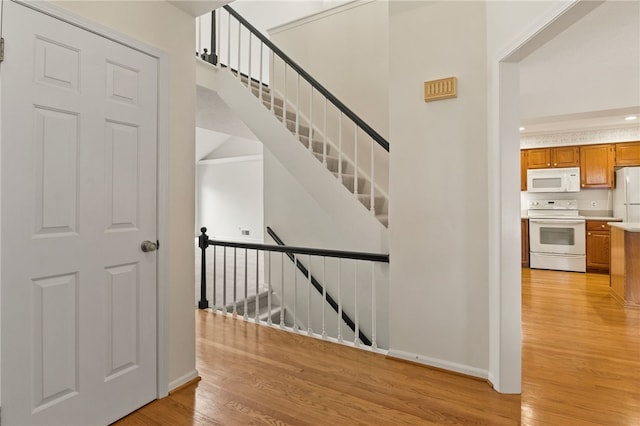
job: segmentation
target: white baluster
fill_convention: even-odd
[[[248,319],[248,251],[245,247],[244,254],[244,300],[243,319],[246,320]]]
[[[255,317],[254,319],[256,323],[259,323],[259,269],[259,251],[260,250],[256,249],[256,284],[255,305]]]
[[[248,32],[249,36],[248,58],[247,82],[247,88],[248,86],[250,93],[252,90],[252,77],[251,73],[252,57],[252,37],[253,39],[251,32]]]
[[[377,309],[376,294],[376,290],[375,269],[376,265],[375,262],[371,262],[372,268],[371,267],[372,279],[372,286],[371,284],[372,292],[372,349],[377,349],[377,322],[376,315]]]
[[[284,84],[283,99],[282,111],[283,117],[282,115],[284,127],[288,129],[287,122],[287,69],[288,67],[286,63],[284,63]]]
[[[337,338],[339,342],[343,343],[342,328],[342,312],[341,289],[341,280],[342,260],[340,257],[338,260],[338,312],[337,325],[338,323],[337,330]]]
[[[221,22],[221,13],[222,9],[218,9],[218,14],[217,12],[214,16],[216,21],[216,52],[215,52],[217,56],[217,66],[220,67],[221,55],[221,49],[220,51],[221,43],[220,37],[221,35],[221,30],[220,26]]]
[[[314,90],[312,85],[310,85],[310,101],[309,105],[310,109],[309,112],[309,128],[308,143],[308,147],[309,151],[313,154],[313,120],[312,116],[313,112],[313,94]]]
[[[327,99],[325,96],[324,101],[324,117],[323,130],[324,134],[323,143],[323,164],[326,168],[327,162],[327,109]]]
[[[340,183],[343,183],[342,168],[342,154],[343,156],[342,147],[342,119],[343,115],[342,111],[339,111],[338,134],[338,156],[339,160],[338,165],[338,178]]]
[[[355,317],[354,322],[355,320],[355,327],[354,334],[355,332],[354,343],[358,347],[360,343],[359,334],[359,327],[358,304],[358,290],[357,292],[358,286],[358,263],[357,259],[354,263],[354,303]]]
[[[217,310],[217,299],[216,295],[217,291],[216,268],[216,247],[218,247],[214,245],[213,248],[213,311],[216,312]]]
[[[231,71],[231,64],[230,60],[231,54],[231,15],[227,14],[228,17],[227,22],[228,27],[227,36],[227,50],[228,48],[227,55],[227,65],[228,71],[232,72]]]
[[[323,260],[322,283],[323,291],[322,314],[322,337],[326,339],[327,337],[326,327],[325,320],[325,310],[327,302],[326,282],[326,256],[323,256]]]
[[[296,132],[295,130],[296,137],[299,141],[299,125],[300,103],[300,76],[297,72],[296,75],[296,86],[297,84],[296,93],[296,99],[295,124]]]
[[[237,248],[234,247],[233,252],[234,258],[233,267],[234,265],[233,276],[233,316],[236,317],[237,315],[237,308],[236,304],[237,298]]]
[[[283,328],[285,327],[284,318],[285,311],[284,282],[284,256],[285,256],[284,252],[281,252],[281,281],[280,304],[280,327]]]
[[[267,323],[268,325],[272,325],[271,313],[272,303],[271,297],[272,281],[271,283],[272,278],[271,269],[272,269],[271,260],[271,252],[270,250],[267,254],[268,260],[268,279],[267,288],[268,292],[267,297],[268,302],[267,311],[268,315],[267,319]]]
[[[298,331],[297,316],[297,259],[295,253],[293,263],[294,263],[293,274],[293,287],[294,291],[293,306],[293,327],[294,331]]]
[[[202,32],[201,17],[197,17],[196,20],[196,32],[197,36],[196,43],[196,50],[199,54],[203,51],[202,48]]]
[[[242,26],[240,22],[238,20],[238,47],[237,45],[238,50],[237,73],[237,77],[241,82],[241,32]]]
[[[311,288],[312,284],[311,279],[311,255],[308,255],[308,275],[307,280],[308,278],[307,289],[307,313],[308,311],[307,320],[307,333],[310,337],[312,335],[311,318]]]
[[[274,62],[274,54],[272,50],[270,50],[270,76],[271,88],[270,93],[271,99],[270,106],[270,110],[273,114],[274,111],[275,99],[275,81],[276,81],[274,73],[275,69]]]
[[[358,193],[358,128],[355,124],[354,145],[354,194],[357,199]]]
[[[227,312],[227,306],[226,297],[227,292],[226,271],[226,245],[223,249],[223,312],[226,316]]]
[[[259,97],[260,101],[263,101],[263,48],[264,44],[261,40],[260,43],[260,48],[259,53],[260,57],[259,74]]]
[[[375,216],[375,205],[374,201],[375,189],[374,168],[375,164],[375,151],[374,153],[375,146],[375,142],[372,138],[371,143],[371,162],[370,185],[370,194],[371,192],[370,209],[371,213]]]

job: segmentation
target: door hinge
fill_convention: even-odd
[[[4,61],[4,38],[0,38],[0,63]]]

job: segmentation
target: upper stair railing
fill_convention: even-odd
[[[353,195],[361,203],[386,226],[388,225],[388,160],[389,142],[257,29],[227,5],[211,13],[209,41],[199,40],[199,47],[208,46],[200,56],[204,60],[233,72],[300,141]],[[200,34],[207,32],[201,28]]]

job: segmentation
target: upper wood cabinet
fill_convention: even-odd
[[[588,145],[580,146],[580,162],[581,188],[612,188],[614,180],[614,168],[615,144],[601,144],[599,145]]]
[[[615,166],[635,166],[640,165],[640,142],[630,142],[626,143],[619,143],[615,144]]]
[[[521,191],[526,191],[527,189],[527,167],[528,151],[526,150],[521,150],[520,153],[521,153],[520,157],[521,179]]]
[[[579,167],[580,163],[579,146],[569,146],[567,147],[543,148],[527,150],[528,159],[527,160],[528,169],[549,168]]]

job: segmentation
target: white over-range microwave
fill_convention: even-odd
[[[544,192],[548,193],[557,192],[580,192],[580,171],[579,167],[573,167],[569,168],[530,169],[527,172],[527,192]]]

